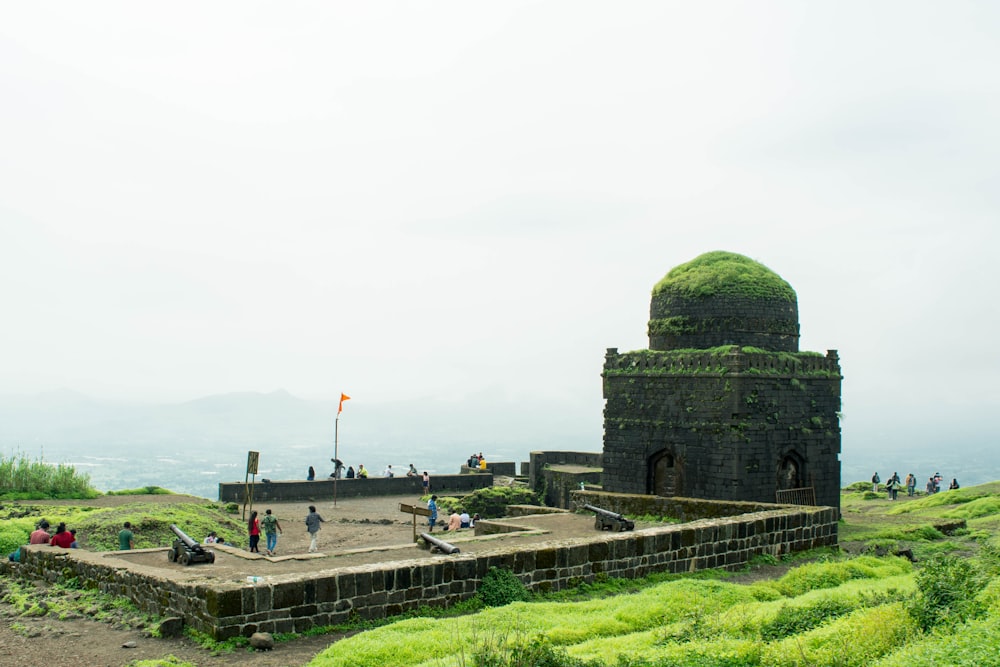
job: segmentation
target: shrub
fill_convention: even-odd
[[[772,641],[810,630],[821,625],[829,620],[843,616],[853,611],[856,605],[843,599],[828,597],[817,600],[814,604],[797,606],[783,605],[773,619],[763,625],[761,629],[761,635],[765,640]]]
[[[939,625],[955,625],[976,617],[984,609],[976,596],[982,588],[984,581],[972,561],[948,555],[935,555],[925,562],[915,576],[918,589],[918,594],[911,605],[910,613],[925,631]]]
[[[459,505],[467,511],[470,515],[478,513],[484,518],[506,516],[506,509],[508,505],[529,504],[538,504],[538,496],[529,489],[521,487],[487,487],[476,491],[462,498]]]
[[[480,584],[477,592],[477,596],[485,606],[493,607],[506,605],[516,601],[527,601],[530,597],[530,593],[521,581],[508,569],[503,568],[491,567]]]

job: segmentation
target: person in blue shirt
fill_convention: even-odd
[[[438,497],[437,495],[432,495],[430,500],[428,504],[428,509],[431,513],[428,519],[429,527],[429,531],[432,532],[433,528],[436,523],[438,514],[438,510],[436,501]]]

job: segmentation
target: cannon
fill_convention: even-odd
[[[589,511],[595,512],[595,528],[598,530],[615,530],[619,532],[633,530],[635,525],[633,521],[626,519],[623,515],[601,508],[586,503],[583,508]]]
[[[192,539],[174,524],[171,524],[170,528],[178,538],[173,541],[172,547],[168,551],[167,555],[170,562],[178,562],[183,565],[201,562],[213,563],[215,559],[215,552],[205,549],[203,546]]]
[[[452,544],[436,538],[426,533],[421,533],[420,536],[424,541],[425,545],[433,552],[439,552],[447,554],[453,554],[460,553],[460,549]]]

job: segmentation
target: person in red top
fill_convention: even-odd
[[[259,553],[260,524],[257,511],[252,511],[248,524],[250,552]]]
[[[75,538],[66,528],[66,524],[62,522],[58,525],[56,533],[51,539],[50,545],[70,549],[72,544],[75,540]]]
[[[37,529],[30,534],[29,540],[29,544],[48,544],[50,540],[50,536],[48,530],[50,524],[43,518],[38,525]]]

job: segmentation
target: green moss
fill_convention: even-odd
[[[729,295],[755,299],[781,299],[794,302],[796,294],[790,285],[767,267],[743,255],[721,251],[714,251],[703,254],[691,261],[673,268],[653,289],[653,295],[668,294],[684,298],[696,299],[722,295]]]

